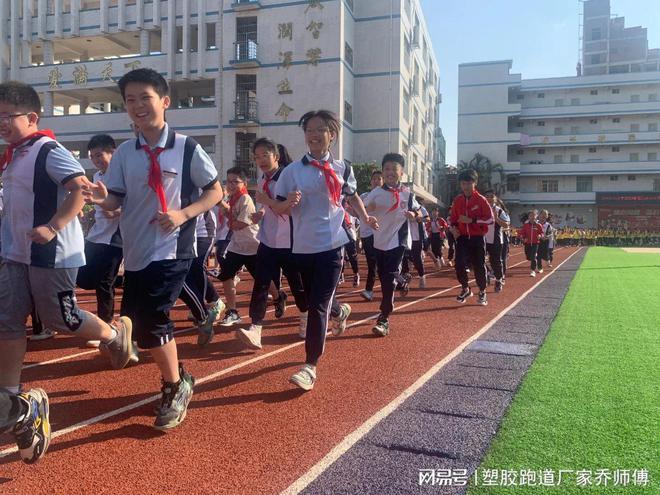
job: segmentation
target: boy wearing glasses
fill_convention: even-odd
[[[23,361],[26,350],[26,320],[34,308],[45,327],[73,333],[86,340],[101,340],[100,349],[110,360],[113,368],[121,369],[128,363],[131,347],[131,321],[126,317],[121,319],[114,327],[78,307],[74,291],[78,269],[85,264],[83,232],[77,216],[84,204],[83,186],[88,183],[81,165],[69,152],[56,141],[52,131],[38,129],[41,107],[38,94],[32,87],[20,82],[0,83],[0,136],[8,145],[0,159],[0,167],[4,188],[4,206],[1,230],[0,305],[0,388],[18,395]]]

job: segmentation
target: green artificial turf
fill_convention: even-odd
[[[576,276],[534,363],[522,383],[485,458],[477,471],[477,486],[473,477],[469,494],[557,493],[566,494],[648,493],[660,494],[660,254],[631,254],[615,248],[590,248]],[[498,470],[498,484],[502,478],[501,469],[518,474],[524,469],[553,471],[556,484],[560,470],[591,471],[591,485],[579,487],[575,471],[564,476],[560,486],[521,486],[519,477],[508,486],[482,486],[486,470]],[[648,469],[650,483],[645,487],[634,485],[634,470]],[[630,470],[628,484],[624,487],[625,473],[620,471],[619,486],[614,486],[616,470]],[[608,487],[603,484],[607,471],[599,478],[597,470],[609,470]]]

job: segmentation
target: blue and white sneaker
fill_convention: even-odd
[[[28,408],[28,412],[19,420],[12,432],[15,438],[21,459],[26,463],[31,464],[36,462],[44,456],[49,446],[51,438],[51,431],[49,419],[49,400],[45,390],[36,388],[17,395],[19,399],[25,402]]]

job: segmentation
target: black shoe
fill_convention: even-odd
[[[220,324],[220,325],[224,327],[228,327],[241,322],[242,321],[237,311],[235,310],[227,310],[223,319]]]
[[[483,291],[479,293],[478,300],[478,304],[483,306],[487,306],[488,303],[486,293],[487,292]]]
[[[287,306],[287,294],[283,291],[279,291],[279,298],[274,302],[275,308],[275,318],[278,319],[282,318],[286,310]]]
[[[473,294],[470,288],[463,288],[460,294],[456,297],[457,302],[458,302],[462,304],[466,302],[467,298],[471,297]]]
[[[494,292],[498,293],[502,291],[503,287],[503,285],[502,281],[497,280],[495,284]]]

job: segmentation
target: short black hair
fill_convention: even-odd
[[[317,117],[323,120],[332,132],[337,136],[341,129],[341,124],[336,114],[331,111],[327,110],[314,110],[306,113],[300,118],[298,125],[304,129],[302,130],[306,130],[308,124],[311,119]]]
[[[39,116],[41,115],[41,102],[38,94],[32,86],[19,81],[8,81],[0,85],[0,102],[18,107],[20,109],[35,113]]]
[[[263,137],[258,139],[253,143],[252,148],[253,155],[258,147],[265,147],[269,151],[276,155],[279,155],[279,151],[276,143],[271,139],[267,137]]]
[[[372,178],[377,175],[381,175],[382,177],[382,170],[375,169],[377,170],[373,170],[371,176]]]
[[[496,196],[494,189],[490,188],[484,191],[483,190],[483,195],[494,194],[492,195]]]
[[[119,80],[118,85],[123,100],[125,100],[125,92],[126,88],[129,83],[142,83],[152,86],[156,93],[162,98],[165,96],[169,95],[169,85],[163,76],[155,70],[148,68],[139,68],[128,72]]]
[[[279,165],[283,168],[289,165],[293,160],[290,155],[287,149],[284,145],[278,143],[277,145],[279,157]]]
[[[105,150],[112,150],[116,149],[116,143],[114,139],[110,135],[106,134],[97,134],[92,137],[87,144],[87,148],[88,152],[98,148]]]
[[[458,180],[459,182],[463,181],[470,182],[478,182],[478,173],[473,169],[468,169],[461,171],[458,176]]]
[[[233,167],[227,170],[227,176],[231,175],[230,174],[238,176],[243,182],[247,182],[247,173],[244,168],[240,167]]]
[[[381,163],[381,166],[385,167],[384,166],[386,162],[394,162],[400,164],[402,168],[405,168],[405,159],[402,154],[394,153],[388,153],[384,155],[384,156]]]

